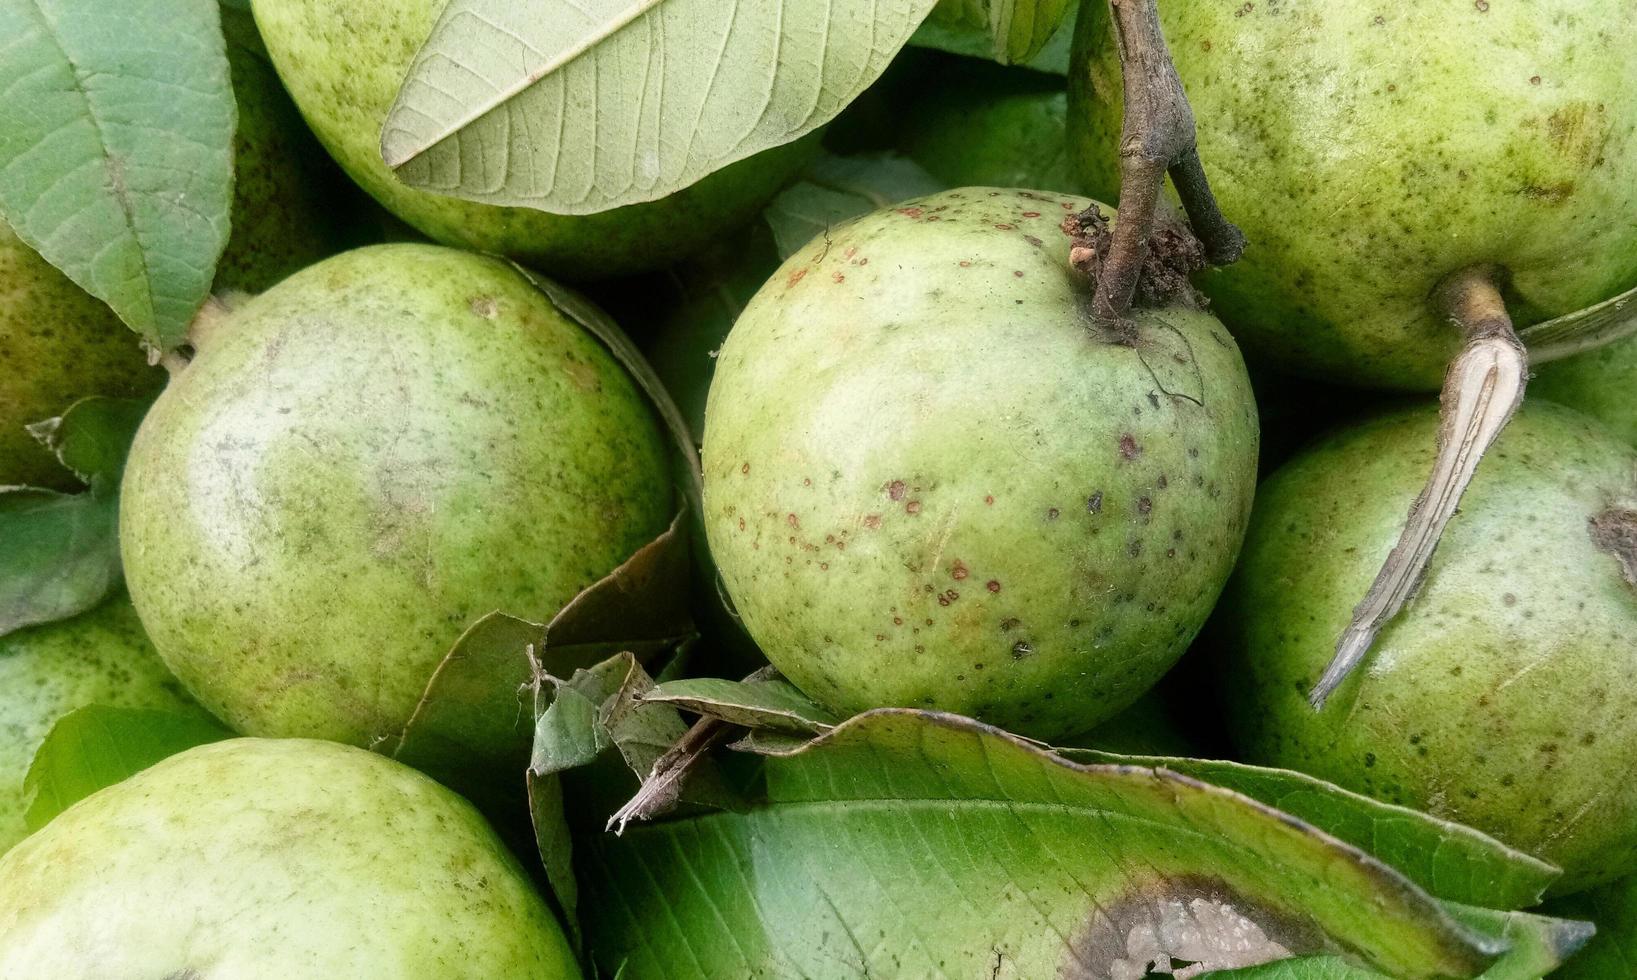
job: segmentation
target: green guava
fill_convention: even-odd
[[[152,648],[128,599],[121,596],[69,620],[28,628],[0,637],[0,854],[27,835],[23,781],[34,754],[56,721],[70,711],[93,704],[135,708],[179,708],[191,703]]]
[[[517,862],[478,812],[462,798],[408,767],[367,751],[320,741],[236,739],[187,750],[75,804],[0,860],[0,979],[18,980],[128,977],[270,979],[365,976],[377,980],[528,978],[567,980],[581,975],[559,926]]]
[[[141,397],[160,388],[164,373],[150,366],[138,340],[105,304],[89,295],[43,259],[0,220],[0,363],[27,366],[0,376],[0,485],[21,484],[68,490],[75,481],[23,427],[58,415],[76,400],[88,396]],[[271,68],[258,54],[253,25],[243,14],[222,11],[238,119],[235,141],[235,182],[230,239],[218,266],[215,285],[217,289],[259,291],[335,250],[336,231],[331,218],[335,180],[320,148],[313,142]]]
[[[1314,0],[1244,3],[1214,0],[1160,5],[1164,32],[1198,122],[1199,152],[1222,210],[1249,238],[1244,257],[1201,280],[1217,312],[1252,354],[1293,372],[1376,387],[1435,390],[1462,339],[1429,300],[1440,281],[1455,271],[1488,263],[1504,267],[1507,305],[1518,328],[1590,306],[1637,284],[1637,63],[1629,43],[1632,9],[1624,0],[1493,0],[1363,5]],[[1122,85],[1106,4],[1088,1],[1078,22],[1068,110],[1071,153],[1094,194],[1109,195],[1118,184]]]
[[[1529,389],[1532,396],[1541,397],[1572,407],[1598,419],[1630,444],[1637,445],[1637,338],[1626,340],[1539,367]]]
[[[745,625],[775,666],[812,697],[841,712],[896,704],[961,712],[1043,739],[1088,730],[1135,700],[1173,664],[1203,622],[1231,568],[1247,522],[1254,484],[1258,437],[1254,404],[1238,349],[1214,317],[1183,307],[1135,312],[1130,343],[1095,336],[1089,314],[1091,283],[1069,265],[1062,219],[1091,205],[1086,200],[1032,191],[968,188],[912,200],[832,229],[790,258],[748,305],[721,351],[707,406],[703,459],[705,524],[714,557]]]
[[[506,255],[569,279],[605,278],[669,265],[751,218],[809,159],[814,141],[808,139],[772,149],[713,173],[697,183],[660,200],[589,215],[570,216],[478,203],[413,188],[399,181],[380,157],[381,127],[418,49],[430,34],[447,0],[384,0],[364,5],[340,0],[254,0],[253,12],[282,79],[318,138],[353,179],[399,217],[441,243]]]
[[[543,620],[665,530],[674,512],[667,451],[645,397],[606,349],[505,262],[432,245],[396,244],[352,250],[310,267],[206,326],[195,357],[160,396],[137,434],[121,486],[121,549],[132,598],[160,655],[197,698],[232,727],[247,734],[321,737],[363,745],[400,733],[440,661],[465,628],[494,609]]]
[[[1067,99],[1063,77],[1017,68],[1007,68],[972,58],[940,57],[926,65],[918,78],[904,86],[899,95],[908,99],[896,121],[898,150],[949,186],[1043,187],[1077,194],[1084,184],[1070,164],[1065,136]]]
[[[1582,415],[1544,401],[1526,405],[1487,456],[1435,554],[1415,599],[1379,634],[1374,655],[1316,712],[1305,698],[1421,487],[1439,418],[1431,405],[1393,413],[1336,433],[1304,452],[1263,483],[1241,561],[1223,596],[1214,633],[1224,651],[1226,705],[1234,740],[1252,761],[1302,770],[1368,794],[1472,825],[1565,868],[1560,890],[1571,891],[1637,870],[1637,786],[1622,776],[1637,766],[1637,689],[1630,682],[1637,645],[1637,452]]]

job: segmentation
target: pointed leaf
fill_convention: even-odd
[[[911,38],[912,45],[940,50],[953,54],[989,60],[998,60],[993,31],[960,17],[936,15],[927,19]],[[1068,74],[1074,27],[1074,10],[1070,9],[1057,28],[1034,55],[1012,62],[1036,71],[1064,76]],[[945,0],[957,5],[968,0]]]
[[[1344,953],[1396,978],[1473,977],[1497,959],[1505,944],[1459,923],[1433,899],[1387,867],[1301,821],[1244,797],[1164,770],[1124,766],[1079,766],[992,728],[954,716],[894,709],[867,713],[785,755],[764,760],[765,798],[735,811],[635,827],[622,838],[599,834],[582,840],[581,881],[586,906],[621,911],[587,918],[588,946],[608,973],[627,960],[633,974],[679,978],[766,975],[820,977],[898,976],[1142,977],[1150,965],[1188,959],[1202,972],[1307,955]]]
[[[1573,312],[1518,330],[1518,336],[1528,347],[1531,363],[1541,364],[1598,348],[1637,334],[1637,286],[1583,310]]]
[[[661,684],[643,696],[644,701],[668,703],[697,714],[707,715],[738,726],[774,729],[809,735],[820,734],[831,729],[839,722],[838,718],[809,699],[787,680],[775,677],[763,680],[732,681],[716,678],[687,678]]]
[[[190,712],[91,705],[66,714],[56,722],[37,752],[24,779],[24,792],[33,797],[25,815],[30,832],[39,829],[72,804],[187,748],[232,737],[231,733],[201,711]]]
[[[413,63],[382,133],[382,156],[407,184],[472,200],[580,215],[663,197],[756,152],[790,142],[828,122],[878,77],[934,5],[934,0],[909,0],[886,5],[870,0],[589,0],[451,0]]]
[[[215,266],[228,238],[232,175],[232,143],[236,114],[216,0],[124,0],[118,3],[87,3],[82,0],[0,0],[0,182],[0,214],[22,239],[91,294],[107,302],[124,321],[161,351],[179,344],[211,286]]]
[[[1637,977],[1637,876],[1628,878],[1548,903],[1545,910],[1551,914],[1589,920],[1595,924],[1597,932],[1586,947],[1570,960],[1553,980],[1607,980],[1611,978]]]
[[[850,219],[905,200],[945,189],[943,184],[912,161],[900,157],[885,155],[873,157],[823,157],[814,163],[802,180],[779,194],[764,211],[764,219],[773,232],[779,256],[786,259],[821,234]]]
[[[988,38],[988,55],[1002,64],[1024,64],[1039,55],[1061,28],[1074,6],[1070,0],[942,0],[926,24],[936,29]]]

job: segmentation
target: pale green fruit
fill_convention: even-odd
[[[1137,313],[1132,347],[1092,336],[1089,316],[1090,282],[1069,268],[1062,219],[1090,201],[1030,191],[965,188],[907,202],[836,228],[793,255],[753,298],[722,348],[708,401],[704,445],[705,519],[712,552],[744,623],[772,662],[808,694],[842,712],[895,704],[962,712],[1043,739],[1089,729],[1138,698],[1175,661],[1205,619],[1230,569],[1249,515],[1258,450],[1255,408],[1240,355],[1225,330],[1209,315],[1179,308]]]
[[[23,780],[36,751],[56,720],[73,710],[95,704],[131,708],[179,708],[190,704],[179,683],[170,675],[151,646],[128,599],[122,596],[69,620],[28,628],[0,637],[0,854],[26,836]]]
[[[1436,389],[1461,339],[1429,299],[1440,279],[1469,265],[1494,263],[1508,270],[1507,302],[1519,327],[1587,307],[1637,284],[1637,48],[1631,0],[1472,0],[1366,5],[1317,0],[1244,3],[1233,0],[1161,3],[1162,26],[1197,118],[1200,155],[1223,210],[1250,240],[1242,260],[1201,280],[1217,312],[1251,353],[1286,370],[1353,383],[1404,389]],[[1079,22],[1070,99],[1071,150],[1094,193],[1107,194],[1117,185],[1121,84],[1105,3],[1089,1]]]
[[[183,752],[77,803],[0,860],[0,977],[6,980],[142,978],[265,980],[353,976],[373,980],[570,980],[580,975],[560,928],[512,855],[471,804],[413,769],[361,749],[308,740],[234,739]]]
[[[78,399],[93,395],[140,398],[160,388],[164,373],[151,367],[137,337],[105,306],[52,267],[0,221],[0,368],[0,485],[21,484],[66,489],[75,481],[23,427],[58,415]],[[235,141],[235,179],[231,237],[217,268],[217,289],[259,291],[334,250],[332,172],[281,87],[276,75],[258,53],[253,25],[241,14],[222,12],[238,119]]]
[[[439,242],[507,255],[561,276],[577,279],[604,278],[670,265],[752,217],[803,164],[811,154],[812,139],[773,149],[712,174],[692,186],[660,200],[589,215],[570,216],[472,202],[409,187],[397,179],[380,156],[381,127],[418,49],[429,35],[447,0],[385,0],[364,4],[341,0],[255,0],[252,8],[280,75],[318,138],[353,179],[395,214]]]
[[[1430,465],[1438,419],[1434,405],[1394,414],[1334,434],[1296,458],[1262,485],[1243,556],[1218,610],[1231,726],[1241,748],[1253,761],[1298,769],[1378,797],[1472,825],[1565,868],[1565,892],[1637,870],[1637,785],[1625,777],[1637,764],[1637,569],[1637,452],[1580,414],[1543,401],[1527,404],[1489,453],[1446,531],[1415,599],[1382,632],[1369,659],[1317,713],[1305,699],[1390,547]]]
[[[1632,445],[1637,445],[1637,338],[1626,340],[1539,367],[1529,389],[1531,396],[1543,397],[1577,409],[1598,419]]]
[[[90,296],[42,258],[0,220],[0,370],[0,485],[28,485],[65,489],[75,484],[72,476],[24,427],[60,414],[76,400],[94,394],[135,398],[155,390],[162,382],[163,372],[150,368],[137,338],[102,302]]]
[[[160,654],[201,702],[231,726],[248,734],[317,736],[363,745],[400,733],[440,660],[465,628],[494,609],[543,620],[663,531],[674,512],[667,454],[647,400],[608,352],[506,263],[438,246],[403,244],[356,249],[310,267],[230,313],[202,338],[197,356],[162,394],[139,430],[126,468],[121,501],[121,549],[131,594]]]

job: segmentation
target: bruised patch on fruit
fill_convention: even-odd
[[[1158,973],[1186,980],[1212,971],[1248,967],[1326,949],[1325,937],[1309,923],[1242,895],[1220,879],[1190,874],[1141,886],[1112,901],[1097,904],[1083,930],[1071,940],[1057,975],[1064,980],[1135,980]]]
[[[1623,507],[1611,507],[1589,520],[1589,533],[1597,547],[1617,560],[1627,583],[1637,589],[1637,510]]]

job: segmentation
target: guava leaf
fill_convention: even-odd
[[[828,156],[817,159],[800,180],[780,193],[764,210],[764,220],[772,230],[780,259],[788,258],[819,235],[845,221],[913,197],[922,196],[945,189],[944,185],[911,160],[893,155],[853,157]]]
[[[922,28],[961,34],[988,39],[988,56],[1003,64],[1025,64],[1040,54],[1061,28],[1074,6],[1071,0],[941,0]]]
[[[1637,334],[1637,286],[1583,310],[1572,312],[1519,330],[1518,335],[1528,348],[1531,364],[1541,364],[1597,348]]]
[[[0,214],[22,239],[84,289],[105,302],[157,350],[178,346],[211,287],[215,266],[228,239],[236,110],[216,0],[124,0],[118,3],[87,3],[82,0],[0,0],[0,33],[6,52],[0,60]]]
[[[1485,935],[1508,945],[1508,952],[1482,974],[1480,980],[1539,980],[1556,969],[1593,935],[1590,923],[1519,912],[1503,912],[1450,904],[1447,908],[1453,917]],[[1298,958],[1251,968],[1212,972],[1201,976],[1201,980],[1392,980],[1383,974],[1363,967],[1336,956]],[[1600,977],[1627,976],[1623,973],[1596,974]]]
[[[1561,875],[1560,869],[1465,826],[1400,806],[1385,803],[1298,772],[1246,765],[1234,762],[1163,757],[1117,755],[1087,750],[1059,749],[1060,754],[1075,761],[1161,768],[1235,791],[1301,819],[1385,862],[1442,901],[1511,911],[1538,904],[1548,886]]]
[[[1544,908],[1549,914],[1589,920],[1596,924],[1597,933],[1582,950],[1568,961],[1559,974],[1553,974],[1554,980],[1605,980],[1609,978],[1637,977],[1637,877],[1629,877],[1605,886],[1552,901]]]
[[[935,0],[832,0],[826,4],[784,0],[451,0],[415,59],[385,123],[381,141],[383,159],[409,185],[477,201],[570,214],[590,213],[665,197],[736,161],[808,134],[833,118],[877,78],[934,5]]]
[[[31,431],[87,484],[87,490],[74,494],[24,487],[0,488],[0,629],[0,636],[28,626],[69,618],[94,607],[120,586],[122,575],[117,533],[118,493],[125,457],[148,404],[142,401],[95,397],[76,402],[62,416],[30,426]]]
[[[734,810],[634,827],[622,837],[595,834],[580,841],[582,902],[607,912],[585,922],[592,956],[609,973],[627,960],[633,974],[679,978],[762,975],[822,977],[891,976],[1142,977],[1150,965],[1186,959],[1200,972],[1247,966],[1300,955],[1341,954],[1395,977],[1472,977],[1503,953],[1505,944],[1464,925],[1411,882],[1351,846],[1251,799],[1174,773],[1135,766],[1081,766],[968,718],[891,708],[857,716],[789,753],[764,759],[758,799]]]
[[[911,36],[910,45],[935,49],[962,56],[1014,63],[1033,70],[1066,76],[1069,70],[1075,11],[1073,6],[1062,14],[1058,26],[1034,54],[1021,58],[1006,59],[998,56],[996,35],[979,20],[959,16],[961,7],[982,7],[986,0],[945,0],[949,10],[942,6]],[[997,6],[1004,0],[992,0]]]
[[[645,701],[671,704],[688,711],[711,716],[742,727],[770,728],[808,736],[821,734],[835,727],[840,719],[815,704],[782,676],[736,682],[717,678],[686,678],[660,684],[642,696]]]
[[[188,748],[233,737],[231,733],[202,711],[125,708],[94,705],[75,710],[58,719],[35,754],[24,780],[24,793],[31,797],[24,819],[30,832],[36,831],[74,803]]]

